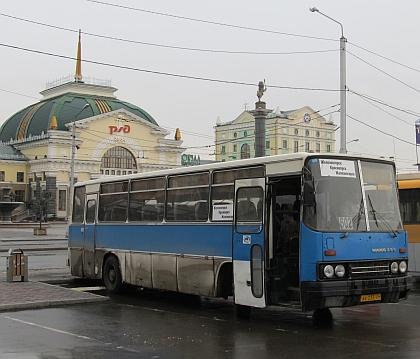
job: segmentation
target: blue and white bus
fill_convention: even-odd
[[[345,155],[296,153],[122,176],[77,183],[74,190],[72,220],[69,229],[69,264],[73,276],[101,279],[109,292],[115,293],[138,286],[212,297],[234,298],[238,316],[248,317],[252,306],[262,308],[272,305],[299,305],[303,311],[324,310],[334,307],[344,307],[375,303],[395,303],[406,298],[413,285],[408,274],[408,245],[399,210],[394,163],[383,159]]]

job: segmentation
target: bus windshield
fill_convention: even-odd
[[[305,181],[311,181],[314,189],[315,201],[309,205],[305,206],[304,220],[309,227],[318,230],[353,232],[358,231],[387,231],[394,232],[403,229],[398,204],[394,169],[391,164],[344,159],[324,159],[312,158],[305,168],[309,170],[305,177]]]

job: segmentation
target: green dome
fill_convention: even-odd
[[[2,126],[0,130],[0,141],[7,142],[11,140],[16,140],[29,137],[29,135],[36,136],[51,129],[51,122],[54,115],[56,117],[57,125],[57,130],[68,131],[68,129],[65,125],[74,121],[75,116],[81,111],[86,104],[91,105],[77,116],[77,120],[79,120],[119,109],[124,109],[136,115],[153,124],[158,126],[155,120],[144,110],[132,104],[113,98],[90,95],[66,93],[62,95],[46,99],[25,108],[16,113],[7,120]]]

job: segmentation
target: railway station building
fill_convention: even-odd
[[[117,90],[107,81],[82,77],[80,51],[78,53],[75,77],[62,78],[47,84],[46,89],[41,92],[42,100],[19,110],[5,121],[0,129],[0,187],[11,187],[14,200],[28,203],[38,198],[43,190],[50,194],[48,217],[67,218],[70,212],[70,178],[72,162],[73,126],[75,126],[74,182],[96,179],[102,176],[113,176],[146,172],[180,166],[183,151],[181,136],[178,128],[170,138],[171,132],[161,127],[151,115],[139,106],[118,99],[115,94]],[[26,213],[21,213],[24,218]]]

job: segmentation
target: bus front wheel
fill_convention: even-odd
[[[318,309],[315,309],[313,313],[312,318],[314,325],[321,326],[327,326],[331,325],[333,321],[333,317],[331,312],[329,308],[322,308]]]
[[[122,288],[122,278],[118,260],[115,256],[109,256],[106,260],[104,265],[103,274],[103,279],[104,285],[108,293],[115,294],[121,292]]]

